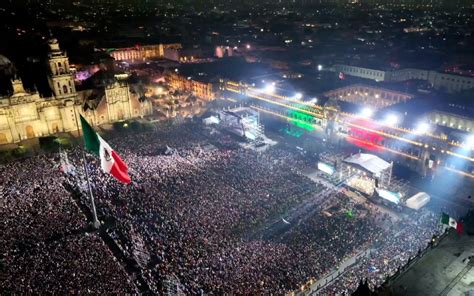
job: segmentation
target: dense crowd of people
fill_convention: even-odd
[[[328,285],[322,290],[322,294],[333,295],[338,295],[354,291],[362,278],[367,279],[370,287],[374,289],[378,287],[385,281],[387,276],[391,276],[400,268],[406,264],[417,255],[419,251],[428,247],[428,245],[434,234],[437,234],[439,217],[431,212],[425,211],[416,219],[407,219],[398,223],[390,223],[392,229],[387,229],[378,233],[375,242],[370,251],[369,256],[365,256],[333,282]],[[383,215],[377,214],[378,219],[390,219],[385,215]]]
[[[86,220],[63,186],[66,177],[55,169],[54,161],[44,156],[34,157],[0,166],[0,174],[2,178],[0,185],[1,198],[0,203],[0,250],[7,250],[17,248],[24,248],[35,244],[39,241],[43,241],[55,236],[61,235],[85,227]]]
[[[88,157],[88,169],[102,226],[128,260],[136,263],[151,292],[162,294],[167,288],[165,283],[172,278],[178,289],[187,294],[283,294],[296,289],[311,278],[317,279],[332,271],[346,259],[365,249],[375,249],[374,253],[354,266],[335,281],[325,286],[327,294],[353,290],[361,276],[367,276],[375,286],[430,238],[435,228],[433,215],[427,213],[410,223],[395,223],[387,213],[378,212],[376,207],[355,202],[339,189],[307,178],[302,171],[308,164],[302,155],[276,146],[262,153],[242,148],[229,134],[190,123],[177,126],[161,126],[152,132],[132,134],[110,139],[111,144],[129,166],[132,183],[126,187],[100,171],[97,158]],[[76,173],[68,175],[60,172],[51,158],[40,156],[0,167],[0,173],[7,176],[1,185],[2,195],[0,210],[7,218],[1,221],[0,246],[5,251],[0,259],[3,266],[7,266],[7,279],[0,283],[0,289],[21,293],[40,287],[49,291],[135,293],[137,288],[121,264],[107,248],[97,233],[85,231],[86,220],[71,196],[79,192],[84,192],[79,203],[89,206],[79,149],[68,152],[71,163],[76,169]],[[64,182],[76,185],[69,193],[64,186]],[[47,273],[52,263],[58,270]]]
[[[15,294],[42,294],[46,293],[57,294],[83,294],[89,292],[100,292],[133,293],[135,288],[126,274],[105,245],[95,234],[90,235],[85,232],[86,218],[63,185],[67,181],[66,176],[59,171],[56,159],[43,156],[38,156],[0,166],[0,235],[0,286],[0,291]]]

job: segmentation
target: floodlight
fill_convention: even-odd
[[[271,94],[275,92],[275,86],[273,83],[271,84],[266,85],[264,89],[262,90],[266,93]]]
[[[393,114],[389,114],[385,117],[384,122],[385,125],[393,126],[397,125],[399,123],[399,119],[397,115]]]
[[[474,135],[469,135],[471,136],[468,136],[465,142],[465,144],[466,148],[470,149],[474,149]]]
[[[420,134],[424,134],[430,131],[430,125],[428,123],[424,122],[419,122],[415,130],[415,133]]]
[[[373,113],[374,113],[372,109],[368,107],[366,107],[361,111],[360,116],[363,117],[368,118],[372,117]]]

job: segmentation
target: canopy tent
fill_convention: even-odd
[[[413,209],[418,210],[424,206],[429,202],[431,198],[427,193],[423,192],[420,192],[418,193],[406,200],[406,206]]]

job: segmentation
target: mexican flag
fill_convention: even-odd
[[[449,226],[456,229],[458,233],[461,233],[462,231],[462,223],[460,222],[458,222],[447,214],[446,213],[442,213],[441,223]]]
[[[101,138],[81,115],[80,118],[82,126],[84,140],[86,149],[100,158],[101,163],[101,167],[103,171],[110,174],[114,177],[119,181],[128,185],[131,181],[130,177],[128,174],[128,167],[114,150],[110,146],[105,140]]]

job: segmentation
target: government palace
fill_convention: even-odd
[[[76,91],[73,75],[70,68],[69,60],[66,53],[61,50],[56,38],[49,40],[48,66],[49,70],[48,81],[54,96],[47,98],[42,98],[37,91],[31,92],[25,90],[22,81],[16,78],[12,80],[13,93],[9,96],[0,98],[0,144],[6,144],[17,143],[23,140],[63,133],[75,132],[80,129],[79,114],[83,115],[92,125],[100,125],[128,119],[137,118],[152,114],[153,110],[151,102],[146,99],[140,100],[139,94],[132,92],[127,84],[116,81],[99,89]]]

